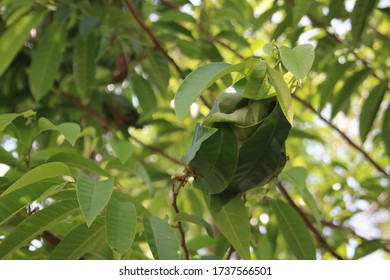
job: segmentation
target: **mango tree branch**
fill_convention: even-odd
[[[181,177],[176,177],[174,182],[172,185],[172,206],[174,209],[176,215],[180,213],[180,211],[177,204],[177,198],[181,188],[186,184],[186,181],[181,179]],[[190,254],[186,242],[185,232],[181,221],[177,221],[177,227],[179,231],[181,239],[181,245],[186,260],[190,260]]]
[[[343,258],[336,252],[333,249],[324,238],[319,231],[306,216],[302,209],[297,206],[286,190],[280,182],[276,185],[283,196],[287,201],[295,210],[300,217],[301,217],[303,221],[311,232],[312,232],[319,243],[333,256],[337,259],[339,260],[343,260]]]
[[[161,54],[167,58],[170,63],[174,66],[177,72],[181,75],[183,72],[182,70],[175,61],[168,53],[163,47],[157,38],[138,13],[138,12],[132,3],[131,0],[125,0],[125,2],[130,12],[133,16],[136,21],[139,25],[147,34],[151,39],[155,47]]]
[[[305,107],[311,111],[330,127],[334,130],[338,132],[341,137],[348,143],[348,145],[352,147],[361,153],[378,171],[384,175],[387,176],[388,174],[384,168],[379,164],[365,151],[359,146],[355,143],[343,132],[335,125],[330,121],[329,121],[320,114],[308,101],[304,100],[297,95],[293,93],[292,97],[300,103]]]

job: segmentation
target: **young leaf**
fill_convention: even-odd
[[[247,210],[239,195],[232,200],[222,206],[219,210],[210,212],[218,228],[221,232],[235,249],[238,254],[244,259],[250,259],[250,254],[249,250],[250,246],[250,228]]]
[[[94,84],[95,80],[95,63],[96,41],[95,37],[91,34],[85,37],[80,34],[78,34],[74,42],[73,51],[73,76],[77,90],[83,100],[87,97],[87,94]]]
[[[113,178],[101,181],[96,182],[86,175],[81,174],[78,178],[76,187],[78,199],[82,213],[86,221],[88,226],[90,226],[97,216],[103,209],[107,204],[111,196],[113,190],[114,180]]]
[[[352,30],[351,29],[353,40],[353,45],[357,45],[356,44],[360,39],[361,35],[362,35],[368,19],[371,13],[375,7],[378,1],[376,0],[357,0],[355,3],[353,11],[351,16]]]
[[[75,212],[79,210],[77,201],[68,200],[68,201],[59,202],[46,207],[43,209],[30,216],[17,225],[11,232],[0,244],[0,259],[3,259],[9,256],[24,245],[31,240],[36,237],[36,235],[42,232],[51,226],[62,220]]]
[[[284,202],[280,200],[272,200],[272,207],[278,222],[279,229],[282,235],[286,242],[288,247],[292,254],[294,254],[297,259],[304,260],[315,260],[315,247],[312,238],[305,225],[293,208]]]
[[[311,68],[315,57],[314,48],[311,44],[303,44],[291,49],[285,46],[281,46],[279,49],[281,59],[283,64],[287,69],[289,71],[295,76],[300,79],[303,79],[307,75]]]
[[[85,224],[81,224],[68,233],[64,238],[54,249],[50,254],[49,259],[54,260],[77,260],[79,259],[88,252],[93,252],[104,244],[105,238],[105,227],[104,218],[97,218],[89,227]]]
[[[133,203],[129,202],[122,202],[116,199],[112,198],[109,203],[107,208],[106,217],[106,232],[108,244],[116,251],[123,254],[129,250],[134,240],[136,231],[137,218],[136,209]]]
[[[380,107],[380,105],[387,90],[388,79],[385,79],[378,84],[372,91],[362,106],[362,110],[360,116],[359,126],[360,132],[360,138],[363,144],[364,143],[369,132],[372,128],[375,119]]]
[[[65,24],[61,24],[55,21],[48,29],[43,36],[42,40],[38,42],[38,47],[33,51],[31,66],[28,73],[30,89],[35,99],[38,101],[47,94],[48,91],[52,86],[57,74],[58,69],[59,69],[66,46],[66,29]]]
[[[165,221],[158,217],[144,215],[143,220],[144,230],[147,241],[155,260],[171,260],[178,259],[179,242],[175,232],[169,224]]]
[[[214,133],[202,143],[194,158],[188,163],[189,168],[192,174],[193,173],[195,178],[194,185],[199,188],[208,193],[212,193],[213,194],[222,192],[228,185],[233,175],[236,168],[238,157],[238,150],[236,140],[232,130],[228,125],[218,125],[218,131]]]
[[[293,9],[293,22],[292,26],[296,27],[303,16],[306,14],[310,7],[313,2],[313,0],[295,0],[294,3],[295,3]]]
[[[302,167],[294,167],[286,171],[281,174],[281,178],[285,178],[292,184],[304,201],[309,208],[316,222],[318,228],[321,229],[322,227],[321,222],[320,211],[314,198],[305,186],[305,182],[308,175],[307,170]]]
[[[274,88],[275,88],[277,98],[283,113],[291,125],[293,124],[293,120],[294,114],[292,106],[292,101],[291,94],[285,81],[280,73],[268,66],[267,68],[267,72],[270,79]]]
[[[355,73],[347,80],[345,82],[343,86],[339,92],[337,94],[332,103],[332,111],[331,118],[335,117],[336,115],[349,100],[352,95],[358,87],[359,85],[363,83],[363,82],[369,74],[370,74],[371,70],[370,68],[365,68]]]
[[[219,62],[208,64],[200,67],[188,75],[181,84],[175,96],[175,112],[181,122],[188,112],[191,105],[201,93],[209,87],[219,79],[228,74],[232,72],[244,72],[247,66],[250,65],[256,61],[258,61],[254,59],[250,59],[245,62],[235,65],[231,65],[227,63]]]
[[[68,166],[63,163],[59,162],[52,162],[50,163],[46,163],[39,166],[31,170],[26,173],[15,182],[0,195],[2,197],[9,193],[10,193],[23,187],[46,179],[53,178],[70,174],[70,170],[69,170]]]
[[[9,28],[7,28],[0,38],[0,77],[11,63],[20,50],[23,46],[24,42],[28,39],[30,34],[30,30],[40,24],[47,12],[32,12],[34,13],[29,13],[20,18],[17,22],[13,23]]]

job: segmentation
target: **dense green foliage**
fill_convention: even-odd
[[[390,107],[389,103],[390,29],[389,8],[385,1],[293,0],[276,1],[236,0],[199,1],[175,0],[102,0],[98,1],[2,0],[0,4],[0,228],[0,259],[359,259],[375,252],[375,257],[388,258],[390,249],[389,169],[390,155]]]

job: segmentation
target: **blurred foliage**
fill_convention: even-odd
[[[198,1],[176,0],[102,0],[98,1],[2,0],[0,4],[0,165],[0,259],[223,259],[232,258],[273,259],[360,259],[374,252],[378,258],[389,258],[390,244],[389,178],[390,140],[389,78],[390,74],[390,22],[388,1],[290,0],[279,1],[237,0]],[[232,81],[228,75],[211,85],[191,106],[190,114],[182,122],[176,117],[173,99],[184,78],[200,66],[214,62],[223,62],[235,65],[252,58],[265,59],[283,73],[295,72],[302,76],[308,72],[278,59],[301,59],[292,49],[307,42],[315,46],[315,60],[308,75],[291,86],[294,123],[286,142],[287,163],[281,174],[262,187],[251,189],[242,199],[236,198],[223,206],[223,212],[210,213],[210,201],[192,183],[181,160],[191,142],[196,124],[207,116],[213,103]],[[229,236],[229,231],[239,235],[236,239]],[[291,77],[287,74],[283,77],[288,84]],[[231,244],[243,246],[234,249]]]

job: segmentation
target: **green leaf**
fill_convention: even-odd
[[[205,228],[205,229],[210,237],[213,238],[213,232],[210,224],[200,217],[186,213],[182,212],[177,214],[176,214],[173,220],[173,222],[177,222],[179,221],[183,222],[187,222],[199,225]]]
[[[291,127],[281,111],[280,106],[276,106],[271,113],[263,122],[246,142],[244,142],[239,151],[239,156],[237,168],[231,181],[225,192],[220,195],[227,197],[227,193],[242,194],[254,187],[259,187],[265,184],[274,177],[278,175],[285,164],[286,158],[284,144]]]
[[[99,174],[108,177],[110,176],[109,172],[108,172],[99,166],[95,161],[88,159],[84,157],[79,154],[67,153],[57,153],[50,157],[47,161],[48,162],[60,162],[64,163],[68,165]]]
[[[188,149],[184,155],[182,159],[186,164],[189,164],[194,158],[197,152],[198,152],[202,145],[202,143],[212,136],[214,133],[218,131],[218,129],[205,126],[201,126],[198,122],[196,125],[194,134],[191,145]]]
[[[238,150],[236,140],[232,130],[228,125],[221,125],[217,125],[218,130],[201,143],[200,149],[196,153],[195,157],[188,163],[189,168],[195,179],[194,186],[208,193],[212,193],[213,194],[222,192],[228,185],[233,175],[237,165],[238,155]]]
[[[50,163],[46,163],[34,168],[26,173],[15,182],[0,195],[0,197],[4,196],[7,194],[17,190],[23,187],[46,179],[53,178],[60,176],[69,175],[70,173],[68,166],[63,163],[59,162],[52,162]]]
[[[106,168],[109,169],[113,168],[115,169],[122,170],[128,172],[130,172],[135,175],[142,179],[148,188],[151,196],[154,192],[152,186],[150,177],[148,172],[145,168],[143,164],[141,162],[134,158],[130,158],[125,164],[122,164],[119,159],[113,158],[107,162]]]
[[[347,80],[345,82],[343,86],[337,94],[332,103],[332,113],[331,118],[335,117],[338,112],[343,108],[349,100],[353,93],[355,92],[359,85],[363,83],[367,76],[371,73],[371,69],[369,68],[365,68],[355,73]]]
[[[295,76],[300,79],[304,79],[309,72],[312,66],[315,57],[314,48],[311,44],[303,44],[291,49],[285,46],[281,46],[279,49],[280,53],[280,57],[283,64],[287,69],[289,71]]]
[[[163,22],[168,21],[176,22],[181,21],[195,24],[197,23],[194,17],[186,13],[184,13],[178,10],[172,10],[172,9],[165,12],[160,15],[158,20]]]
[[[343,64],[337,62],[333,64],[327,69],[327,77],[325,81],[319,85],[319,90],[321,94],[319,106],[320,109],[323,109],[327,102],[331,100],[332,100],[334,94],[333,93],[335,86],[339,80],[343,80],[345,72],[355,63],[351,62],[347,62]],[[336,1],[340,2],[339,0]]]
[[[362,242],[357,248],[355,252],[354,259],[357,260],[362,258],[378,250],[383,248],[383,246],[384,246],[380,240],[379,240],[373,239],[375,240],[367,240]]]
[[[293,208],[291,206],[280,200],[272,200],[272,207],[278,222],[279,229],[282,235],[286,242],[288,247],[292,254],[294,254],[297,259],[304,260],[315,260],[315,247],[312,238],[305,225]]]
[[[147,242],[153,255],[156,260],[173,260],[178,259],[179,242],[177,238],[176,234],[172,227],[165,221],[158,217],[152,216],[148,216],[144,215],[143,220],[144,230]]]
[[[292,184],[304,201],[311,211],[318,228],[321,229],[322,227],[321,222],[320,211],[314,198],[305,186],[305,182],[307,178],[308,174],[306,169],[302,167],[293,167],[286,171],[281,174],[281,178],[285,178]]]
[[[222,206],[219,210],[210,212],[218,228],[221,232],[235,249],[238,254],[244,259],[250,259],[250,228],[247,210],[241,198],[237,196],[232,200]],[[210,200],[210,204],[212,203]]]
[[[258,245],[255,252],[257,261],[258,260],[268,260],[272,259],[273,253],[273,248],[271,243],[267,235],[265,235],[261,234],[258,240]]]
[[[156,108],[157,106],[157,101],[155,96],[153,90],[150,85],[150,82],[138,75],[132,75],[131,80],[134,90],[140,105],[144,112],[146,113]]]
[[[119,141],[121,142],[116,142],[110,143],[110,146],[113,150],[115,156],[119,159],[122,164],[124,164],[128,161],[132,154],[134,149],[134,147],[131,142],[125,141]]]
[[[134,240],[136,231],[137,218],[136,209],[133,203],[129,202],[122,202],[116,199],[112,198],[109,203],[107,208],[106,217],[106,232],[108,244],[116,251],[123,254],[129,250]]]
[[[69,201],[60,202],[50,205],[30,216],[17,225],[12,231],[0,244],[0,258],[4,259],[9,256],[20,248],[39,234],[51,226],[61,221],[70,215],[79,210],[77,201],[67,200]]]
[[[382,125],[382,138],[385,145],[385,146],[387,152],[387,154],[390,158],[390,106],[389,104],[384,115]]]
[[[292,26],[296,27],[301,19],[308,11],[310,7],[313,2],[313,0],[296,0],[294,1],[293,14],[293,22]]]
[[[63,123],[58,125],[54,125],[51,121],[43,117],[38,120],[38,126],[40,130],[41,131],[52,130],[57,131],[62,134],[69,143],[73,146],[78,138],[79,138],[81,134],[80,133],[81,130],[79,125],[75,123]]]
[[[81,224],[68,233],[64,238],[54,249],[51,253],[49,257],[52,260],[77,260],[79,259],[88,252],[92,252],[101,247],[105,240],[105,227],[104,218],[97,218],[89,227],[85,224]]]
[[[75,123],[63,123],[56,126],[58,128],[59,132],[63,134],[66,140],[73,146],[78,138],[81,130],[79,125]]]
[[[382,101],[387,90],[388,79],[385,79],[378,84],[371,92],[363,104],[362,109],[360,116],[359,129],[360,127],[360,138],[363,144],[364,143],[369,132],[372,128],[375,119],[379,110]]]
[[[288,137],[291,139],[292,138],[296,138],[312,140],[317,141],[320,143],[325,144],[325,140],[319,136],[317,132],[312,131],[308,130],[302,130],[295,127],[291,129],[291,130]]]
[[[0,38],[0,77],[11,63],[15,57],[19,52],[23,45],[30,35],[30,30],[40,24],[47,12],[36,12],[27,14],[22,17],[16,22],[8,28],[5,31]]]
[[[274,88],[275,88],[277,98],[283,113],[291,125],[293,124],[293,120],[294,114],[292,105],[292,101],[291,94],[285,81],[280,73],[268,66],[267,68],[267,72],[270,79]]]
[[[14,113],[7,113],[5,114],[0,114],[0,132],[4,130],[10,123],[18,117],[20,116],[20,114]]]
[[[28,205],[33,201],[38,200],[43,193],[54,184],[51,182],[40,182],[31,184],[12,192],[0,197],[0,225],[5,222],[11,217],[18,213],[21,210]]]
[[[33,51],[31,66],[28,73],[30,89],[35,99],[38,101],[47,94],[48,91],[52,86],[55,79],[62,60],[63,55],[66,48],[66,29],[65,24],[61,24],[55,21],[48,29],[45,33],[43,38],[39,42],[37,48]]]
[[[353,45],[356,45],[364,31],[366,25],[369,17],[376,5],[378,1],[376,0],[357,0],[355,3],[354,8],[352,12],[351,17],[352,31],[351,29],[353,40]]]
[[[78,34],[74,42],[73,49],[73,76],[77,90],[81,98],[85,99],[89,90],[93,87],[95,80],[95,63],[96,43],[97,41],[93,35],[89,34],[88,36],[84,37],[80,34]]]
[[[154,52],[146,52],[147,59],[143,60],[143,66],[148,75],[148,80],[152,81],[156,85],[162,96],[167,96],[167,89],[169,82],[170,77],[171,77],[170,73],[167,59],[158,52],[154,50]]]
[[[248,65],[252,66],[253,63],[258,60],[254,59],[250,59],[245,62],[239,64],[233,65],[226,63],[221,62],[217,62],[201,66],[188,75],[181,84],[175,96],[174,103],[175,101],[175,112],[181,122],[187,114],[191,105],[201,94],[205,90],[218,80],[220,78],[232,72],[244,72]]]
[[[81,210],[84,217],[86,221],[88,226],[90,226],[97,216],[103,209],[108,203],[111,196],[113,190],[114,180],[113,178],[97,182],[93,181],[90,177],[80,174],[79,178],[78,178],[76,187],[77,191],[77,195]]]
[[[260,99],[259,92],[266,74],[267,67],[267,63],[264,62],[264,61],[260,61],[256,64],[255,64],[249,73],[247,77],[247,82],[244,89],[243,93],[243,97],[251,99]]]

